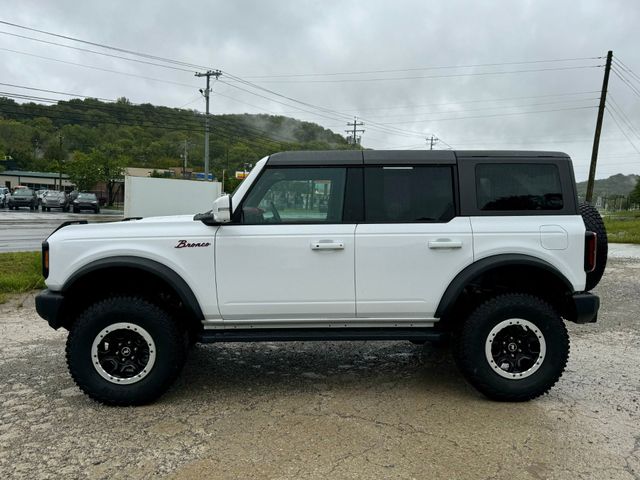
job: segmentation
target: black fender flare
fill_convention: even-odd
[[[204,316],[197,300],[192,290],[184,279],[172,269],[163,264],[153,260],[142,257],[132,256],[117,256],[100,259],[91,262],[77,270],[64,284],[61,290],[62,293],[69,290],[75,282],[87,274],[101,269],[115,267],[127,267],[139,269],[157,276],[173,288],[186,308],[192,313],[197,320],[203,320]]]
[[[468,284],[481,275],[491,270],[502,267],[511,266],[522,266],[539,268],[552,274],[560,280],[569,292],[573,293],[573,287],[571,283],[559,270],[549,263],[541,259],[532,256],[521,254],[500,254],[483,258],[475,262],[468,266],[455,276],[447,288],[441,298],[435,313],[435,318],[441,318],[450,313],[460,295]]]

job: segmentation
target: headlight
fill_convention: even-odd
[[[96,204],[98,202],[96,201],[91,201],[92,204]]]
[[[73,200],[75,201],[72,203],[77,204],[79,203],[78,200]]]

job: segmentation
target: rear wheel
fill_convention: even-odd
[[[489,300],[479,306],[464,323],[457,338],[455,352],[456,361],[466,379],[483,394],[491,399],[503,401],[526,401],[546,393],[558,381],[564,370],[569,356],[569,337],[562,319],[552,307],[540,298],[523,294],[505,294]]]
[[[168,389],[179,373],[185,361],[186,351],[183,334],[167,313],[155,305],[141,298],[131,297],[113,297],[94,304],[81,314],[72,327],[67,340],[67,363],[72,377],[83,392],[95,400],[109,405],[138,405],[148,403],[156,399]]]

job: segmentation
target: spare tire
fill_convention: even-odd
[[[600,281],[603,275],[606,266],[608,254],[608,242],[606,228],[602,219],[596,208],[588,204],[584,203],[579,205],[579,210],[584,222],[587,231],[593,232],[597,234],[596,264],[595,269],[587,274],[585,290],[588,291],[596,287]]]

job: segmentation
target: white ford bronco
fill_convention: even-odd
[[[277,153],[261,160],[233,194],[216,199],[210,212],[187,216],[157,217],[91,225],[81,221],[62,224],[43,244],[43,268],[48,288],[36,297],[37,312],[54,328],[69,329],[66,352],[70,373],[81,390],[97,401],[117,406],[149,403],[167,390],[181,370],[189,347],[195,343],[316,340],[403,340],[422,343],[451,337],[456,361],[467,380],[489,398],[506,401],[524,401],[546,393],[560,378],[569,356],[569,338],[563,321],[586,323],[596,321],[600,299],[589,292],[603,275],[607,254],[606,231],[597,210],[578,204],[571,159],[564,153],[505,151],[328,151]]]

